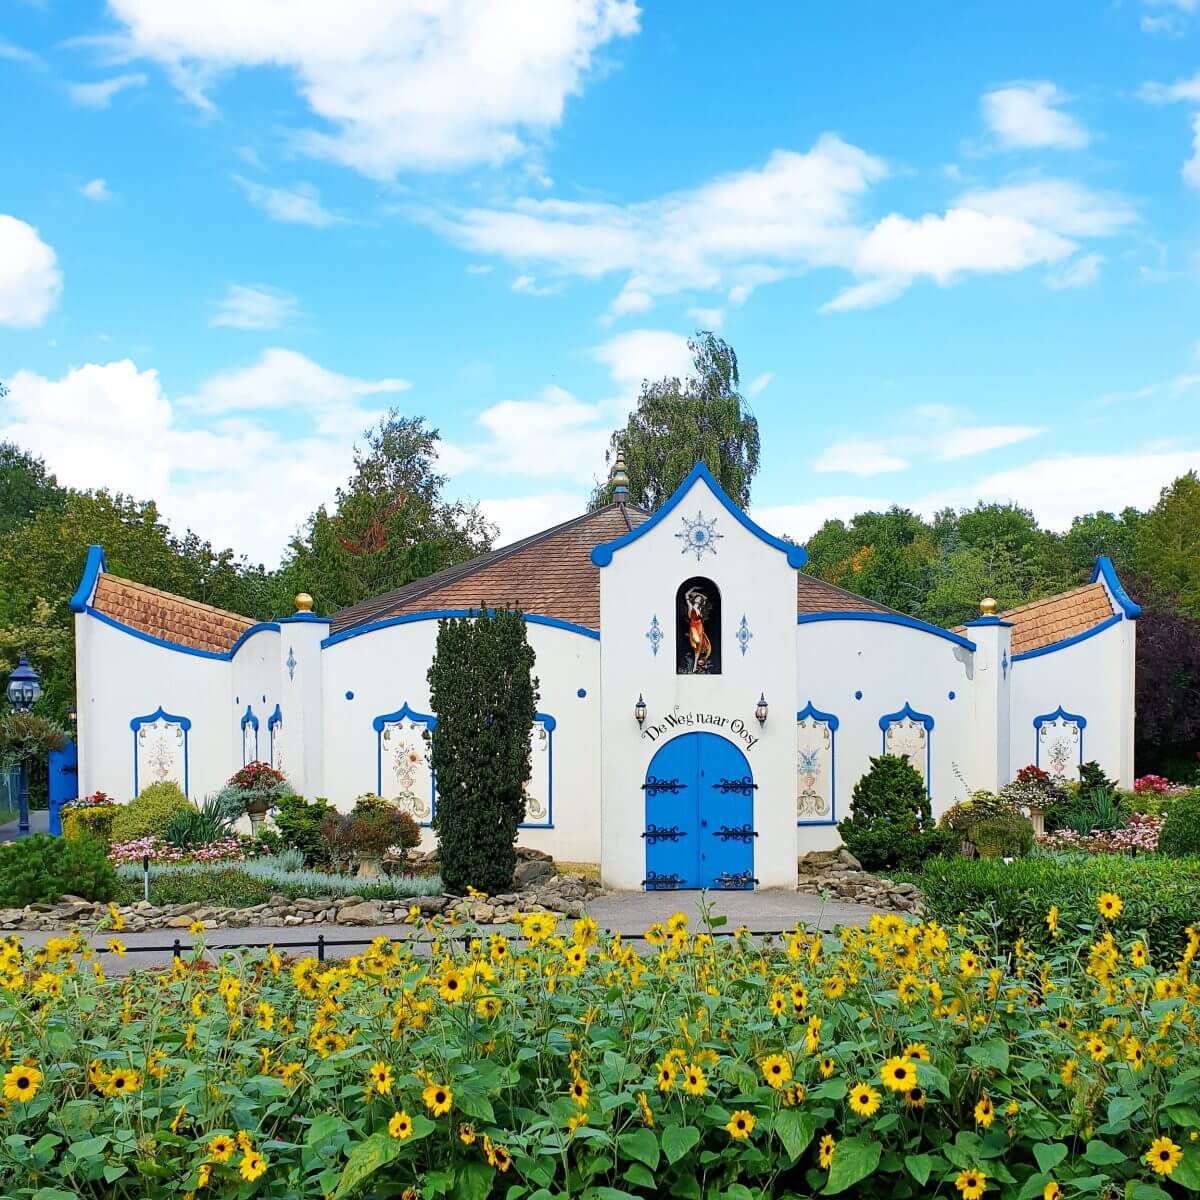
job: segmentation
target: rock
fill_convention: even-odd
[[[294,926],[304,923],[304,918],[298,915],[290,914],[283,917],[283,924],[286,926]],[[371,922],[360,922],[364,924],[368,924]]]
[[[514,881],[522,887],[527,888],[540,882],[555,877],[556,873],[552,861],[547,857],[537,859],[529,858],[519,862],[514,873]]]
[[[856,871],[863,870],[861,862],[843,846],[837,852],[838,859],[847,866]]]
[[[365,901],[358,897],[358,902],[346,904],[337,909],[337,922],[344,924],[365,926],[383,924],[383,913],[378,903],[373,901]]]
[[[552,856],[547,853],[533,848],[520,846],[515,846],[515,851],[518,861],[536,861],[553,862]]]
[[[424,896],[419,898],[417,902],[422,914],[431,915],[443,912],[449,903],[449,898],[443,895],[437,896]]]
[[[167,919],[165,923],[167,928],[185,929],[189,927],[192,923],[193,918],[187,915],[179,915]]]

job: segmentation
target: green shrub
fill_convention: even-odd
[[[240,794],[235,794],[234,789],[224,789],[215,796],[206,797],[199,809],[191,807],[176,810],[167,821],[163,835],[165,841],[181,849],[187,849],[207,845],[232,835],[234,824],[244,813],[244,802]]]
[[[1158,848],[1160,853],[1173,857],[1200,854],[1200,790],[1193,790],[1177,798],[1170,808],[1159,837]]]
[[[112,828],[112,841],[123,842],[150,836],[163,837],[170,822],[176,812],[194,809],[177,784],[172,781],[162,781],[149,785],[136,798],[120,808],[114,818]]]
[[[69,839],[76,839],[89,836],[107,846],[111,843],[113,822],[120,806],[115,804],[106,804],[83,808],[68,807],[62,810],[62,828],[63,836]]]
[[[380,855],[396,845],[406,852],[420,843],[420,831],[413,817],[376,794],[366,794],[357,798],[354,808],[347,814],[329,811],[322,822],[321,834],[330,856],[336,863],[349,862],[356,854]]]
[[[156,906],[193,903],[226,907],[247,907],[265,903],[276,891],[268,882],[253,877],[238,866],[214,867],[189,871],[169,871],[151,877],[150,902]]]
[[[1116,792],[1117,782],[1107,777],[1097,761],[1092,760],[1079,765],[1079,785],[1082,792],[1105,790]]]
[[[947,838],[935,825],[925,785],[920,775],[904,757],[882,755],[870,759],[871,767],[856,783],[852,793],[851,816],[838,825],[838,830],[847,849],[870,871],[899,867],[914,870],[928,855],[941,853]]]
[[[1021,937],[1034,946],[1046,950],[1053,941],[1045,919],[1052,905],[1059,906],[1059,924],[1065,932],[1078,925],[1093,929],[1098,921],[1096,898],[1103,891],[1117,892],[1125,904],[1119,927],[1128,932],[1145,931],[1153,958],[1164,966],[1180,957],[1188,942],[1186,930],[1200,915],[1200,860],[1192,860],[1185,869],[1175,860],[1159,855],[1120,856],[1099,854],[1082,856],[1046,855],[1022,858],[1008,864],[998,859],[949,859],[928,861],[913,878],[923,893],[925,914],[949,927],[957,923],[961,914],[987,913],[1000,942],[1012,942]]]
[[[87,900],[108,901],[117,894],[117,880],[103,843],[86,837],[68,839],[39,834],[0,846],[0,907],[22,907],[31,903],[54,903],[67,893]]]
[[[982,857],[1021,857],[1032,853],[1035,837],[1033,823],[1020,814],[1001,814],[977,821],[969,827],[969,838]]]
[[[329,850],[321,835],[322,824],[327,814],[334,811],[328,800],[321,796],[309,801],[295,792],[278,798],[273,820],[284,846],[298,850],[303,854],[305,864],[309,866],[321,866],[329,863]]]

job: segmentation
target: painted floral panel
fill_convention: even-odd
[[[833,809],[833,733],[828,722],[809,716],[797,721],[797,777],[796,810],[797,819],[804,821],[830,819]]]

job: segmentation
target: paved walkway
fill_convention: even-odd
[[[49,810],[31,810],[29,815],[30,819],[30,833],[47,833],[49,826]],[[17,819],[7,824],[0,825],[0,842],[15,841],[19,835],[19,823]]]
[[[806,927],[828,929],[841,925],[864,925],[876,910],[864,905],[822,902],[819,897],[778,890],[709,893],[713,914],[727,917],[723,932],[744,925],[756,933],[780,932],[800,923]],[[357,953],[369,939],[380,936],[403,940],[415,935],[412,926],[402,925],[363,927],[323,924],[305,926],[267,927],[209,930],[204,939],[210,949],[233,948],[249,943],[272,944],[296,957],[316,953],[317,937],[325,936],[327,958]],[[603,930],[631,935],[640,934],[655,922],[665,922],[676,910],[688,914],[692,929],[704,928],[700,892],[615,893],[592,900],[587,909]],[[169,965],[176,937],[186,952],[194,940],[186,930],[157,929],[119,935],[129,952],[121,959],[106,951],[108,932],[93,937],[93,944],[102,951],[101,960],[108,974],[123,974],[131,969]],[[49,937],[62,936],[61,931],[29,931],[20,933],[25,946],[42,946]],[[337,946],[338,941],[353,941],[352,946]],[[493,927],[511,933],[511,928]],[[138,952],[139,947],[155,948]]]

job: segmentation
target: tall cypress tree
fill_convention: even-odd
[[[428,673],[433,711],[438,715],[431,756],[438,791],[437,808],[433,823],[438,839],[442,878],[449,892],[464,892],[469,885],[492,895],[511,887],[516,863],[515,840],[525,813],[524,787],[531,775],[530,739],[538,696],[537,681],[532,674],[535,656],[526,636],[525,622],[519,612],[510,610],[440,621],[435,656]]]

